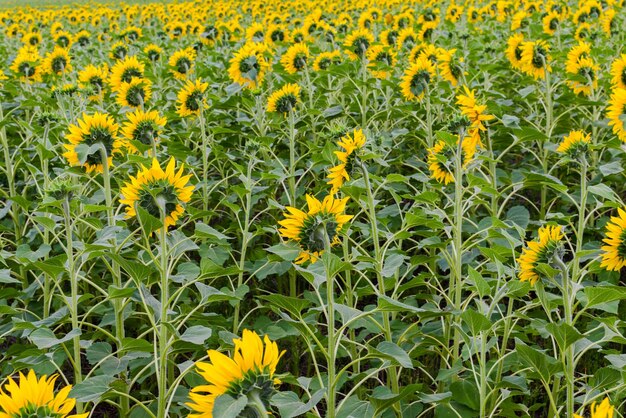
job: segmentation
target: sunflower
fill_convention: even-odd
[[[544,16],[542,20],[543,26],[543,32],[548,35],[553,35],[559,27],[561,17],[559,13],[555,11],[551,11],[553,12],[548,13]]]
[[[45,74],[60,75],[71,72],[72,70],[71,60],[67,49],[58,47],[55,47],[53,51],[48,53],[45,57],[42,64],[42,72]]]
[[[484,105],[479,105],[476,100],[474,90],[470,90],[467,86],[463,86],[464,90],[464,94],[458,95],[456,103],[460,108],[462,115],[466,116],[471,121],[471,129],[477,129],[485,132],[486,128],[482,122],[493,120],[496,116],[485,114],[484,112],[488,106]]]
[[[459,79],[463,74],[463,58],[456,58],[455,55],[456,49],[452,49],[448,51],[443,49],[437,60],[440,74],[443,79],[449,81],[455,87],[458,83]]]
[[[626,54],[622,54],[621,56],[614,61],[611,67],[611,73],[612,77],[611,81],[614,87],[617,88],[626,89]]]
[[[36,46],[42,43],[42,37],[40,33],[34,32],[33,32],[26,34],[22,39],[22,41],[25,45]]]
[[[569,87],[573,90],[575,94],[581,94],[585,96],[590,96],[592,89],[597,89],[598,83],[596,74],[600,71],[600,67],[589,57],[584,57],[579,59],[576,65],[571,73],[582,80],[568,80],[567,83]]]
[[[78,73],[79,87],[87,90],[90,95],[90,100],[97,101],[101,97],[104,90],[106,80],[108,77],[108,66],[105,64],[100,67],[95,66],[90,64]]]
[[[67,151],[62,154],[68,161],[71,166],[80,165],[84,166],[87,172],[98,172],[103,172],[101,149],[92,151],[91,146],[96,145],[100,145],[104,147],[108,160],[108,166],[112,165],[112,156],[121,152],[124,142],[116,136],[119,128],[111,116],[107,114],[97,112],[92,115],[84,113],[81,120],[78,121],[78,125],[70,125],[66,139],[71,143],[63,145]],[[87,148],[82,150],[82,153],[87,153],[85,160],[81,163],[77,150],[78,145]]]
[[[246,43],[235,53],[234,57],[230,59],[229,75],[233,81],[245,87],[252,89],[257,88],[263,81],[266,71],[270,68],[270,63],[264,55],[269,51],[269,47],[262,43]]]
[[[270,95],[268,99],[267,112],[276,112],[286,114],[294,109],[300,98],[300,87],[296,84],[289,83],[284,86]]]
[[[0,388],[0,418],[44,417],[65,418],[86,418],[90,413],[76,414],[70,415],[76,403],[75,399],[67,397],[73,386],[65,386],[54,395],[55,385],[58,375],[54,375],[50,377],[44,376],[38,379],[34,371],[30,370],[26,376],[19,372],[19,384],[9,377],[4,389]]]
[[[286,28],[282,25],[277,24],[273,24],[268,27],[266,36],[267,42],[276,43],[280,43],[288,41],[288,32]]]
[[[428,149],[428,164],[431,174],[431,178],[445,185],[455,182],[454,171],[454,157],[455,149],[443,140],[439,140],[433,147]],[[467,167],[474,157],[479,139],[477,140],[474,132],[469,135],[465,136],[461,145],[462,149],[462,164],[463,168]],[[457,134],[457,143],[460,136]]]
[[[348,134],[341,138],[337,144],[339,147],[343,148],[343,151],[333,151],[341,163],[331,168],[327,183],[332,186],[331,194],[336,194],[344,183],[344,181],[349,181],[351,172],[353,171],[355,160],[359,150],[363,148],[366,142],[365,134],[359,129],[355,129],[352,134],[353,135]]]
[[[591,135],[584,132],[580,130],[570,131],[567,136],[565,136],[557,149],[557,152],[566,154],[572,158],[576,158],[579,156],[584,155],[587,150],[588,145],[591,141]]]
[[[109,83],[114,90],[120,89],[122,83],[129,83],[133,77],[139,78],[143,78],[145,66],[143,63],[139,62],[136,56],[126,56],[124,59],[117,61],[111,69],[111,75],[110,73]]]
[[[256,332],[244,329],[241,339],[233,339],[234,351],[232,359],[216,350],[209,350],[208,355],[210,362],[196,362],[197,372],[205,379],[208,384],[194,387],[189,395],[192,402],[186,404],[194,411],[187,417],[192,418],[213,418],[213,407],[217,397],[224,394],[229,394],[236,397],[243,396],[254,397],[254,401],[261,401],[266,409],[269,404],[269,399],[275,391],[274,386],[281,383],[274,376],[278,363],[285,351],[279,352],[278,345],[270,340],[267,335],[262,340]],[[242,412],[245,416],[257,414],[247,409]]]
[[[551,72],[551,68],[549,64],[551,58],[549,54],[549,45],[543,40],[532,41],[534,42],[529,41],[522,44],[521,64],[522,70],[536,79],[544,78],[546,74],[546,71]]]
[[[612,93],[607,110],[607,115],[609,119],[609,126],[612,126],[613,133],[618,136],[618,138],[624,142],[626,142],[626,89],[618,88],[614,88]]]
[[[136,108],[141,107],[151,99],[152,92],[151,88],[152,84],[150,80],[142,78],[133,77],[130,82],[123,82],[118,89],[116,89],[117,96],[116,97],[116,103],[123,108],[124,106]]]
[[[289,48],[283,55],[280,61],[286,71],[290,74],[294,74],[298,72],[303,70],[307,65],[310,55],[309,49],[307,45],[303,43],[297,43],[289,47]]]
[[[375,78],[384,79],[388,77],[390,73],[388,69],[378,69],[381,65],[385,67],[393,67],[396,62],[395,52],[391,49],[382,45],[373,45],[367,52],[368,67]]]
[[[112,60],[121,60],[125,58],[128,54],[129,53],[129,49],[127,43],[123,41],[118,41],[112,45],[110,49],[109,56]]]
[[[80,30],[75,36],[76,41],[80,46],[84,47],[88,45],[89,45],[90,41],[91,34],[89,32],[85,30]]]
[[[246,32],[245,37],[248,42],[263,42],[265,37],[265,28],[263,24],[256,22],[251,24],[247,29],[246,27]]]
[[[590,418],[614,418],[614,407],[610,405],[609,398],[605,398],[598,406],[594,401],[590,409]],[[579,415],[574,414],[574,418],[584,418]]]
[[[399,31],[398,36],[396,42],[396,47],[399,51],[413,48],[414,45],[417,44],[418,39],[418,35],[417,35],[412,27],[407,27]]]
[[[200,34],[201,42],[207,45],[212,45],[218,41],[222,35],[222,31],[215,25],[209,24],[204,27],[204,30]]]
[[[438,26],[438,22],[434,21],[429,21],[431,22],[425,22],[420,29],[417,35],[418,39],[422,41],[426,41],[430,39],[431,38],[434,31],[437,27]]]
[[[585,39],[592,39],[596,37],[596,34],[589,23],[581,23],[577,28],[575,32],[575,39],[581,41]]]
[[[609,37],[616,35],[619,33],[618,25],[615,19],[616,13],[614,9],[606,9],[602,15],[600,24],[604,33]]]
[[[195,186],[187,184],[192,175],[183,175],[184,167],[182,165],[176,173],[175,169],[176,163],[174,158],[171,158],[164,171],[157,160],[153,158],[151,167],[142,166],[136,177],[130,176],[130,180],[126,182],[120,190],[122,196],[120,203],[126,205],[126,218],[136,217],[136,208],[140,207],[154,217],[161,218],[164,210],[165,220],[165,228],[174,225],[184,212],[184,206],[191,198]]]
[[[41,68],[39,64],[40,57],[38,54],[31,51],[23,51],[17,55],[10,68],[22,81],[36,82],[41,80]]]
[[[605,244],[601,247],[603,251],[601,266],[607,270],[612,271],[619,271],[622,267],[626,266],[626,207],[622,208],[618,208],[618,216],[613,216],[606,225],[606,238],[602,239]]]
[[[71,46],[72,42],[72,38],[71,34],[65,31],[58,31],[53,35],[54,43],[55,45],[60,47],[63,48],[68,48]]]
[[[528,14],[524,11],[519,11],[512,16],[511,25],[511,31],[515,31],[519,29],[522,29],[528,26],[528,19],[527,21]]]
[[[368,49],[375,41],[374,35],[368,29],[357,29],[345,37],[344,47],[346,47],[345,52],[351,60],[356,60],[365,57]]]
[[[446,11],[446,14],[445,19],[450,22],[455,23],[460,19],[463,13],[463,8],[462,6],[451,3],[448,7]]]
[[[518,260],[520,270],[518,276],[521,281],[529,281],[532,287],[540,278],[539,274],[536,269],[538,263],[548,263],[560,247],[560,242],[564,236],[561,226],[546,226],[539,229],[538,234],[539,241],[531,241],[527,242],[527,248],[524,248]]]
[[[346,204],[349,198],[336,199],[331,195],[326,196],[322,202],[307,193],[306,198],[309,211],[305,212],[293,207],[287,207],[287,212],[284,213],[285,219],[278,222],[282,227],[278,231],[283,238],[292,240],[298,243],[300,247],[300,253],[294,262],[297,264],[302,264],[308,261],[315,264],[327,245],[334,246],[340,243],[339,236],[344,226],[353,216],[344,214]]]
[[[405,72],[400,85],[402,93],[406,100],[413,101],[421,101],[423,98],[428,86],[436,76],[436,67],[425,55],[421,55],[415,62],[411,64]]]
[[[330,52],[323,52],[318,55],[314,61],[312,67],[314,71],[320,71],[328,69],[332,65],[336,65],[341,63],[341,54],[339,50],[335,50]]]
[[[577,73],[579,59],[583,58],[590,57],[591,51],[591,45],[583,41],[579,41],[579,43],[570,49],[567,55],[566,64],[565,68],[567,73],[573,74]]]
[[[202,109],[207,107],[206,101],[204,94],[208,87],[208,83],[197,80],[194,82],[187,80],[177,97],[178,101],[177,114],[181,117],[185,117],[195,115],[199,115],[201,110]]]
[[[122,131],[123,137],[129,141],[136,141],[148,146],[158,142],[162,130],[165,126],[167,121],[165,117],[160,116],[156,110],[148,111],[147,112],[141,109],[136,109],[133,113],[127,113],[128,121],[123,124]],[[127,146],[133,154],[139,150],[129,142]]]
[[[506,54],[509,61],[511,65],[514,69],[521,70],[522,68],[522,46],[524,43],[524,36],[521,32],[512,36],[508,39],[507,46]]]
[[[163,54],[163,49],[157,45],[155,44],[148,44],[143,50],[143,51],[146,55],[150,61],[157,61],[160,59],[162,52]]]
[[[191,48],[188,48],[176,51],[170,58],[168,64],[170,67],[170,71],[176,79],[185,80],[189,74],[193,73],[193,65],[196,58],[196,52]]]

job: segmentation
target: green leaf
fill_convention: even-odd
[[[70,392],[69,397],[75,398],[79,402],[98,402],[104,393],[105,394],[109,389],[109,385],[115,380],[115,377],[110,375],[98,375],[85,380],[84,381],[73,386],[72,390]]]
[[[273,306],[290,313],[294,316],[299,317],[302,311],[307,308],[311,304],[308,300],[301,298],[295,298],[287,296],[276,294],[271,295],[267,295],[259,296],[259,298],[268,302]]]
[[[159,229],[163,226],[161,220],[155,217],[150,214],[144,209],[137,205],[137,215],[140,221],[142,229],[147,236],[151,235],[155,231]]]
[[[491,329],[491,321],[487,317],[480,313],[470,308],[461,313],[460,317],[463,321],[470,329],[471,335],[475,336],[479,335],[481,331],[485,331]]]
[[[81,335],[81,329],[74,329],[68,333],[63,337],[59,339],[54,334],[50,329],[46,328],[40,328],[33,331],[29,336],[33,343],[40,349],[45,349],[53,347],[68,341],[75,337]]]
[[[21,282],[17,279],[11,276],[11,270],[7,269],[1,269],[0,272],[0,283],[6,284],[15,283],[19,283]]]
[[[558,346],[560,347],[561,351],[565,351],[570,345],[583,338],[583,335],[579,332],[573,327],[563,322],[559,323],[551,323],[546,326],[546,330],[550,332],[557,342]]]
[[[294,242],[290,241],[286,243],[281,243],[267,248],[267,251],[277,255],[284,260],[288,261],[292,261],[297,258],[301,251],[300,247]]]
[[[588,191],[591,193],[613,202],[617,202],[618,200],[613,190],[605,184],[601,183],[596,185],[592,185],[588,187]]]
[[[626,288],[621,286],[597,286],[593,287],[587,287],[583,290],[587,299],[586,308],[594,307],[601,310],[606,310],[606,304],[613,301],[626,299]]]
[[[195,224],[195,235],[199,238],[206,238],[213,241],[222,242],[226,240],[232,239],[232,237],[229,237],[219,232],[210,226],[200,222]]]
[[[553,376],[561,369],[560,364],[557,360],[534,348],[528,346],[520,340],[516,338],[516,350],[518,357],[523,365],[530,368],[532,373],[539,376],[544,383],[549,384]]]
[[[382,341],[377,345],[376,349],[379,353],[392,360],[403,367],[409,369],[413,369],[413,365],[411,360],[408,354],[400,347],[394,343],[387,341]]]
[[[291,418],[299,416],[311,410],[325,396],[325,389],[320,389],[311,396],[310,400],[306,403],[301,402],[298,396],[293,392],[289,391],[283,392],[279,392],[271,398],[271,404],[279,409],[279,416],[282,418]]]
[[[212,329],[210,328],[199,325],[195,325],[197,326],[192,326],[186,329],[180,337],[181,340],[184,341],[199,345],[202,345],[205,341],[211,337],[212,333]]]
[[[108,298],[111,299],[122,298],[126,298],[132,296],[136,290],[134,287],[120,288],[111,285],[107,288]]]
[[[148,341],[143,339],[125,338],[122,341],[122,350],[125,351],[153,352],[154,348],[152,344]]]
[[[481,274],[476,271],[473,267],[469,266],[468,268],[469,282],[470,280],[478,292],[479,296],[483,298],[491,293],[491,288],[487,282],[482,276]]]
[[[519,226],[523,229],[526,229],[530,221],[530,214],[528,210],[523,206],[514,206],[508,210],[506,215],[506,219]]]
[[[377,417],[386,410],[391,407],[395,404],[399,402],[408,397],[413,395],[421,389],[423,385],[418,383],[414,383],[403,387],[397,395],[392,394],[388,397],[382,398],[371,398],[372,403],[376,409],[374,415]]]
[[[392,253],[388,255],[384,261],[383,267],[381,272],[384,278],[392,277],[401,266],[406,258],[404,255],[396,253]]]
[[[213,408],[213,416],[223,418],[238,418],[248,404],[248,400],[246,396],[242,396],[236,399],[229,395],[224,394],[216,398]]]
[[[450,390],[452,393],[454,401],[464,405],[476,411],[478,411],[480,407],[479,401],[480,397],[478,389],[475,384],[468,380],[454,381],[450,386]]]

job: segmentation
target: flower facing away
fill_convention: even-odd
[[[506,54],[509,61],[511,65],[514,69],[521,70],[522,68],[522,46],[524,42],[524,35],[520,33],[512,36],[508,39]]]
[[[131,218],[137,215],[136,208],[140,207],[154,217],[161,219],[165,214],[165,227],[173,226],[184,212],[183,205],[190,200],[194,189],[194,185],[187,185],[191,175],[183,175],[184,165],[176,172],[175,168],[176,162],[171,158],[164,171],[157,160],[153,158],[151,167],[142,167],[136,177],[130,176],[130,181],[126,182],[120,191],[122,196],[120,203],[126,205],[126,217]]]
[[[125,106],[134,108],[138,108],[149,102],[151,98],[152,92],[150,79],[140,78],[133,77],[130,82],[122,82],[120,86],[116,90],[117,94],[116,101],[119,106],[123,107]]]
[[[42,68],[43,73],[48,74],[57,75],[61,75],[65,73],[71,73],[72,69],[71,61],[69,53],[67,49],[59,47],[55,47],[53,51],[49,52],[45,57],[43,61]]]
[[[566,154],[572,158],[576,158],[579,156],[584,155],[586,151],[591,140],[591,134],[585,134],[583,131],[577,130],[576,131],[572,131],[566,136],[565,136],[557,149],[557,152]]]
[[[302,43],[296,43],[289,48],[282,57],[280,61],[286,71],[290,74],[294,74],[305,69],[306,65],[307,66],[310,55],[309,49],[306,44]]]
[[[116,90],[120,88],[122,83],[130,83],[133,77],[139,78],[143,78],[145,66],[143,63],[139,62],[135,56],[126,56],[124,59],[117,61],[111,69],[111,74],[109,80],[112,89]]]
[[[162,52],[163,54],[163,49],[157,45],[155,44],[148,44],[143,50],[143,51],[146,55],[150,61],[157,61],[160,59]]]
[[[234,352],[231,358],[215,350],[208,350],[209,362],[196,362],[197,372],[206,380],[208,384],[194,387],[191,391],[190,396],[191,402],[186,405],[194,411],[187,417],[192,418],[213,418],[213,409],[216,398],[225,394],[235,397],[246,396],[250,399],[260,400],[267,407],[271,396],[275,391],[275,386],[281,383],[274,376],[278,362],[286,351],[279,352],[278,345],[265,336],[263,341],[255,331],[244,330],[241,339],[234,339]]]
[[[179,50],[173,53],[168,62],[168,64],[170,67],[170,71],[176,79],[185,80],[189,74],[193,73],[193,64],[196,58],[196,54],[193,48],[187,48],[185,49]]]
[[[365,57],[368,49],[375,41],[374,35],[368,29],[357,29],[349,34],[346,38],[343,46],[346,47],[345,52],[351,60],[356,60]]]
[[[591,406],[590,413],[590,418],[614,418],[614,407],[610,405],[609,398],[605,398],[598,406],[595,401]],[[579,415],[574,414],[574,418],[584,418]]]
[[[471,124],[470,129],[476,129],[480,131],[484,131],[487,129],[483,123],[484,122],[492,120],[496,117],[484,113],[487,107],[488,106],[478,104],[476,100],[474,91],[469,89],[464,85],[464,94],[458,95],[456,102],[460,109],[462,114],[470,120]]]
[[[330,169],[327,183],[332,186],[331,194],[336,194],[344,183],[346,181],[350,181],[350,175],[353,170],[358,151],[363,148],[366,142],[366,138],[361,129],[355,129],[352,135],[348,134],[341,138],[337,144],[344,150],[342,151],[333,151],[341,163]]]
[[[289,83],[284,86],[270,95],[268,99],[267,110],[269,112],[274,112],[286,114],[295,109],[296,105],[300,100],[300,95],[301,89],[297,84]]]
[[[341,63],[341,55],[340,51],[336,50],[329,52],[323,52],[319,54],[316,58],[313,63],[313,70],[318,71],[327,70],[331,65],[335,65]]]
[[[622,54],[619,58],[614,61],[611,68],[612,83],[616,88],[626,89],[626,54]]]
[[[95,101],[99,99],[104,90],[106,81],[108,77],[108,66],[105,64],[99,67],[90,64],[78,73],[79,87],[88,91],[90,98]]]
[[[549,45],[544,41],[538,40],[533,42],[524,42],[521,47],[521,69],[529,75],[537,79],[545,78],[546,72],[551,72],[551,68],[549,64],[550,60],[549,49]]]
[[[612,126],[613,133],[618,136],[621,141],[626,142],[626,89],[615,88],[612,93],[607,110],[607,114],[609,121],[609,126]]]
[[[440,139],[433,147],[428,149],[428,164],[431,174],[431,178],[435,179],[436,181],[445,185],[455,182],[454,169],[455,159],[454,155],[455,149],[444,141]],[[462,149],[462,167],[465,168],[473,159],[479,142],[474,135],[465,136],[461,145]],[[457,145],[459,136],[457,134]]]
[[[67,397],[73,386],[65,386],[55,394],[54,392],[57,375],[49,377],[45,375],[38,379],[34,371],[30,370],[26,377],[19,372],[19,384],[9,377],[4,388],[0,388],[0,418],[25,418],[29,417],[64,418],[86,418],[90,413],[76,414],[70,415],[76,403],[75,399]]]
[[[569,72],[581,80],[568,80],[568,84],[575,94],[581,94],[588,97],[591,94],[592,90],[597,88],[598,82],[596,74],[600,71],[600,67],[589,57],[581,57],[571,68],[572,72]]]
[[[611,217],[610,221],[606,224],[606,236],[602,241],[606,244],[602,246],[603,252],[601,266],[607,270],[612,271],[619,271],[622,267],[626,266],[626,208],[618,208],[618,216]]]
[[[207,107],[206,101],[204,94],[208,87],[208,83],[196,79],[195,82],[188,80],[177,96],[177,113],[180,117],[195,116],[199,115],[202,109]]]
[[[560,226],[546,226],[539,229],[538,234],[539,240],[527,242],[527,248],[523,249],[522,253],[518,259],[520,269],[518,277],[522,281],[529,281],[532,287],[540,278],[539,274],[536,269],[538,263],[548,263],[557,250],[564,235]]]
[[[375,78],[384,79],[388,77],[390,72],[387,67],[392,68],[396,62],[395,52],[391,49],[382,45],[374,45],[367,50],[368,67]]]
[[[456,86],[459,80],[463,75],[463,67],[462,69],[463,58],[456,58],[455,55],[456,49],[452,49],[448,51],[444,49],[438,58],[438,65],[440,72],[442,78],[450,82],[452,86]]]
[[[93,115],[83,114],[82,119],[79,119],[77,125],[70,125],[69,132],[65,137],[70,143],[64,145],[66,152],[62,154],[68,161],[70,165],[82,165],[88,173],[95,172],[103,173],[103,165],[101,147],[106,151],[108,165],[112,166],[112,159],[114,154],[121,153],[124,143],[117,135],[119,127],[109,114],[96,112]],[[90,149],[95,145],[100,145],[100,149]],[[84,146],[84,150],[77,149],[80,146]],[[78,157],[85,152],[87,156]]]
[[[231,79],[235,82],[247,88],[254,89],[261,85],[264,79],[266,73],[270,66],[270,63],[264,54],[270,49],[266,44],[254,42],[250,42],[242,46],[235,54],[233,58],[231,58],[228,72]]]
[[[410,101],[420,101],[424,98],[427,88],[436,76],[436,69],[435,64],[428,59],[425,55],[421,55],[405,72],[400,85],[404,98]]]
[[[285,219],[278,223],[283,227],[278,230],[282,237],[298,242],[301,250],[295,262],[301,264],[309,261],[314,264],[323,252],[327,244],[333,246],[340,243],[339,236],[344,226],[353,216],[344,214],[346,204],[349,198],[336,199],[331,195],[326,196],[321,202],[311,195],[306,195],[308,208],[307,212],[288,206],[285,214]]]
[[[137,141],[147,146],[151,145],[158,142],[160,134],[166,123],[166,118],[159,115],[156,110],[146,111],[138,109],[131,113],[127,113],[128,120],[122,128],[122,136],[128,141]],[[132,153],[138,151],[134,145],[128,143],[127,146]]]

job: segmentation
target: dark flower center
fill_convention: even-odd
[[[51,63],[51,67],[54,72],[57,73],[63,72],[67,64],[66,58],[62,56],[54,57]]]
[[[361,36],[356,38],[353,42],[353,52],[358,56],[363,56],[369,47],[370,44],[367,38]]]
[[[387,41],[388,45],[392,45],[396,43],[398,36],[398,32],[394,30],[392,30],[387,33]]]
[[[252,55],[240,61],[239,69],[244,77],[250,80],[256,80],[260,66],[256,56]]]
[[[63,35],[59,37],[56,42],[57,44],[58,45],[62,47],[67,47],[69,44],[69,39],[64,35]]]
[[[285,94],[277,99],[276,106],[277,111],[281,113],[287,113],[291,111],[295,106],[297,102],[297,98],[292,94]]]
[[[133,139],[140,142],[145,145],[151,145],[156,138],[158,134],[158,130],[152,121],[142,121],[138,123],[136,128],[133,133]]]
[[[271,40],[274,42],[280,42],[284,41],[285,37],[284,33],[282,30],[278,29],[278,30],[273,31],[270,36]]]
[[[332,243],[334,238],[337,234],[337,223],[332,215],[324,214],[319,214],[316,216],[309,216],[305,221],[299,236],[300,240],[300,246],[310,252],[319,252],[325,250],[326,239],[325,234],[327,234],[329,242]],[[323,231],[325,227],[326,232]]]
[[[138,68],[130,67],[123,70],[121,77],[121,81],[125,82],[129,82],[131,81],[133,77],[141,78],[142,77],[142,73],[141,72]]]
[[[91,147],[93,145],[98,144],[102,144],[105,149],[107,157],[112,154],[113,146],[113,138],[110,131],[105,128],[92,128],[86,136],[84,136],[84,144]],[[101,164],[103,163],[101,156],[101,151],[97,149],[97,151],[89,153],[87,157],[86,162],[92,165]]]
[[[547,60],[547,55],[545,50],[542,46],[538,45],[533,48],[532,66],[538,69],[543,68]]]
[[[427,86],[430,82],[431,77],[430,73],[426,70],[421,70],[415,74],[411,80],[410,90],[415,96],[419,96],[423,94]]]
[[[617,247],[617,252],[618,256],[622,259],[626,259],[626,229],[623,229],[620,236],[620,242],[618,246]]]
[[[302,53],[297,53],[293,60],[293,65],[298,71],[303,69],[306,65],[307,61],[307,57],[306,54]]]
[[[177,72],[181,73],[182,74],[186,74],[189,70],[191,66],[191,62],[187,57],[183,57],[179,59],[178,59],[176,63]]]
[[[201,102],[203,98],[203,94],[199,91],[193,91],[187,98],[185,102],[185,105],[189,110],[194,112],[199,110],[201,105]]]
[[[175,210],[178,203],[176,191],[172,185],[162,180],[149,185],[149,191],[146,187],[140,190],[138,203],[140,207],[147,211],[151,215],[157,218],[161,218],[161,206],[163,201],[165,208],[165,214],[166,216],[170,214]]]
[[[22,74],[28,78],[34,75],[35,72],[34,69],[29,62],[25,62],[20,64],[18,68],[21,75]]]
[[[116,59],[122,59],[126,56],[127,52],[127,50],[125,46],[120,46],[122,45],[118,46],[114,49],[113,54]]]
[[[145,103],[146,91],[142,85],[135,85],[130,87],[127,91],[126,96],[126,100],[131,106],[135,107],[139,107],[143,103]]]

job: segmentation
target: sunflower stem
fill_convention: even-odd
[[[326,418],[335,418],[336,401],[335,386],[336,372],[335,368],[336,356],[336,352],[334,308],[334,279],[331,264],[331,244],[326,225],[324,225],[323,230],[325,251],[322,256],[326,277],[327,303],[327,337],[328,341],[327,352],[327,405]]]
[[[578,274],[581,268],[579,254],[583,247],[583,239],[585,228],[585,222],[587,198],[587,174],[588,164],[585,156],[583,155],[580,162],[581,163],[580,191],[580,198],[578,220],[576,239],[576,252],[575,257],[576,261],[573,266],[572,280],[578,280]]]
[[[248,244],[249,243],[248,236],[249,234],[250,218],[252,206],[252,170],[254,163],[253,164],[254,159],[250,158],[247,169],[247,183],[250,184],[250,188],[246,190],[244,219],[242,235],[242,242],[239,260],[239,272],[237,282],[237,288],[233,290],[239,289],[243,285],[245,262]],[[233,321],[233,333],[237,335],[239,327],[240,305],[239,301],[234,308]]]
[[[575,401],[574,396],[575,373],[574,352],[573,344],[570,344],[562,354],[565,373],[566,395],[566,417],[573,417]],[[567,266],[559,257],[555,257],[555,262],[561,272],[562,280],[562,294],[564,307],[564,319],[566,324],[573,328],[573,321],[572,306],[573,304],[572,289]]]
[[[167,394],[167,381],[168,375],[167,371],[168,353],[168,312],[169,290],[168,263],[166,214],[164,205],[161,205],[161,213],[162,225],[159,230],[160,242],[160,265],[161,281],[160,285],[161,289],[161,307],[159,327],[159,336],[158,340],[159,344],[158,373],[158,403],[157,418],[166,418]]]
[[[454,275],[453,281],[454,303],[454,309],[457,315],[460,315],[462,298],[463,279],[462,274],[462,240],[463,218],[463,211],[462,207],[464,190],[463,189],[463,163],[462,159],[463,151],[463,141],[465,134],[464,130],[460,129],[458,142],[455,155],[455,167],[454,182],[455,186],[454,205],[454,227],[453,231],[454,253],[454,267],[451,271]],[[460,351],[461,331],[459,326],[455,327],[452,355],[452,363],[455,363],[460,356]]]
[[[248,406],[252,407],[255,411],[258,417],[259,418],[266,418],[269,414],[265,405],[261,399],[258,390],[254,390],[248,393]]]
[[[296,131],[295,130],[295,117],[294,110],[290,108],[289,113],[288,121],[289,129],[289,149],[290,155],[289,178],[288,182],[289,186],[289,193],[288,200],[291,206],[295,207],[296,191],[296,184],[295,173],[296,169],[295,144]]]
[[[209,152],[208,147],[209,145],[206,130],[204,114],[204,106],[201,106],[198,119],[201,131],[202,146],[202,174],[203,206],[203,210],[205,213],[204,218],[204,222],[207,221],[206,217],[206,213],[208,210],[208,204],[209,200],[208,191],[208,171],[209,167],[208,160],[208,156]]]
[[[540,142],[541,156],[542,160],[541,163],[544,174],[548,174],[548,150],[545,145],[545,141],[550,141],[552,130],[552,116],[553,111],[552,92],[551,79],[547,64],[544,61],[545,81],[545,96],[546,118],[546,122],[545,131],[546,139]],[[544,220],[546,215],[547,193],[547,185],[541,185],[540,216],[541,220]]]

